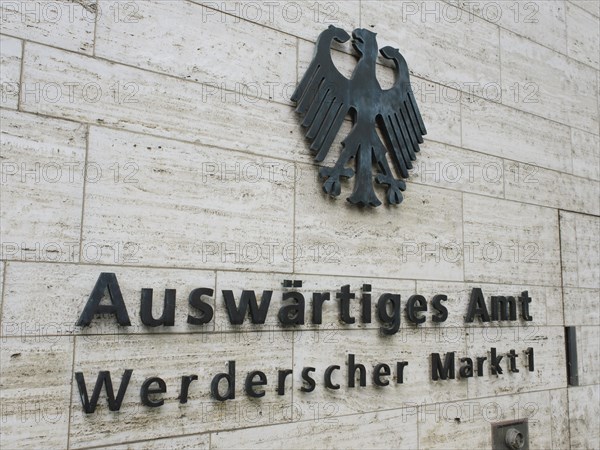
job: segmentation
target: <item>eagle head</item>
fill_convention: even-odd
[[[358,28],[353,31],[352,36],[352,44],[355,50],[361,55],[372,54],[376,55],[378,50],[376,38],[376,33],[372,32],[369,30],[362,28]]]

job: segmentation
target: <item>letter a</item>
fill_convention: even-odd
[[[121,291],[115,273],[100,273],[100,275],[96,283],[84,309],[76,325],[84,327],[89,326],[95,314],[114,314],[120,326],[130,326],[131,324],[123,299]],[[111,301],[111,305],[101,305],[100,303],[104,295],[107,290]]]

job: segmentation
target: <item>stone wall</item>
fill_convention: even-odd
[[[600,278],[600,144],[599,107],[600,2],[591,0],[521,2],[417,1],[251,2],[166,0],[158,1],[1,1],[1,324],[2,448],[490,448],[492,423],[528,418],[530,448],[600,448],[599,310]],[[409,63],[415,95],[428,131],[400,206],[360,209],[345,202],[354,182],[344,182],[339,199],[326,198],[290,96],[310,62],[316,38],[330,23],[349,31],[361,27],[378,33],[378,45],[398,47]],[[364,284],[372,284],[373,307],[383,293],[401,294],[402,305],[412,295],[447,294],[448,321],[413,324],[403,311],[399,333],[383,335],[374,308],[372,322],[360,315]],[[462,357],[488,356],[492,347],[503,353],[517,349],[519,372],[433,381],[429,354],[453,352]],[[471,289],[480,287],[485,296],[530,294],[532,321],[464,322]],[[101,272],[116,273],[132,326],[118,326],[113,315],[95,318],[89,328],[75,325]],[[99,371],[110,370],[117,391],[124,369],[134,370],[119,412],[109,411],[104,390],[94,414],[84,413],[74,373],[83,373],[90,394]],[[274,290],[265,325],[230,324],[222,290],[232,290],[237,298],[245,290]],[[160,316],[164,289],[176,289],[175,326],[148,328],[139,315],[141,288],[154,288],[154,317]],[[305,325],[282,327],[277,318],[286,280],[301,280],[307,307]],[[197,287],[213,288],[214,319],[203,325],[188,324],[188,294]],[[236,399],[220,402],[211,397],[210,380],[236,360]],[[370,383],[375,363],[394,365],[406,360],[403,382],[380,388]],[[139,390],[145,379],[156,376],[165,379],[164,405],[154,409],[141,404]],[[574,326],[577,334],[578,386],[568,385],[564,327]],[[264,398],[249,398],[244,391],[244,377],[250,371],[262,370],[269,379]],[[367,387],[349,388],[346,383],[348,353],[367,367]],[[356,295],[351,307],[356,323],[341,322],[335,294],[346,283]],[[349,77],[355,64],[349,44],[337,45],[332,56],[340,71]],[[331,292],[320,325],[312,322],[312,292]],[[328,365],[338,364],[339,391],[323,387],[323,372]],[[316,391],[303,393],[302,367],[315,367]],[[381,59],[377,74],[383,88],[393,85],[393,70]],[[351,125],[347,120],[324,164],[332,164]],[[187,403],[179,403],[181,377],[194,374]],[[294,369],[280,396],[276,391],[278,370]],[[535,348],[535,370],[528,370],[522,349]]]

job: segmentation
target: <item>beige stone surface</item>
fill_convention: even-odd
[[[6,0],[1,0],[0,5],[0,12],[2,16],[2,33],[23,39],[38,42],[76,52],[92,54],[94,38],[94,24],[96,19],[97,5],[96,0],[72,1],[62,1],[36,0],[23,2]],[[110,14],[107,9],[106,14]]]
[[[596,306],[600,295],[600,289],[580,288],[568,287],[563,288],[565,326],[586,325],[600,325],[600,312]]]
[[[550,399],[551,417],[552,431],[551,429],[552,443],[552,449],[563,449],[569,447],[569,419],[568,396],[568,389],[557,389],[549,392]]]
[[[501,30],[500,39],[502,70],[503,104],[593,133],[597,133],[599,116],[597,100],[598,94],[597,73],[595,69],[507,31]],[[510,95],[511,90],[518,86],[522,89],[528,83],[535,88],[536,94],[534,102],[526,102],[523,96]]]
[[[91,338],[97,334],[110,335],[115,342],[127,334],[168,333],[191,333],[213,331],[215,322],[200,326],[187,324],[188,313],[196,317],[197,311],[188,305],[188,296],[193,289],[204,287],[215,289],[215,274],[211,271],[168,269],[155,269],[112,266],[39,263],[11,263],[7,265],[7,282],[5,286],[1,331],[3,336],[25,336],[32,334],[40,336],[82,334]],[[115,273],[131,323],[129,327],[119,326],[114,315],[96,315],[88,328],[75,325],[83,311],[98,278],[104,272]],[[141,288],[153,289],[153,317],[158,318],[162,315],[165,289],[176,289],[175,325],[171,327],[149,327],[142,324],[140,316]],[[205,301],[214,306],[214,297],[204,297]],[[32,272],[36,274],[35,279],[31,277]],[[106,302],[110,299],[105,294]]]
[[[600,385],[596,385],[580,387],[570,387],[568,390],[570,434],[570,444],[572,449],[597,448],[600,444],[600,425],[599,421],[600,413]]]
[[[159,450],[164,449],[166,445],[171,450],[191,450],[210,449],[210,433],[205,434],[197,434],[178,437],[172,437],[140,441],[132,443],[112,445],[107,447],[96,447],[99,449],[107,450],[111,449],[120,450]]]
[[[73,337],[55,337],[31,336],[31,337],[3,339],[0,351],[0,360],[2,368],[0,375],[0,399],[2,403],[2,445],[6,448],[66,448],[68,440],[69,411],[72,371]]]
[[[567,35],[567,51],[569,56],[583,63],[599,69],[600,59],[600,18],[582,9],[567,2],[566,7]]]
[[[3,298],[4,286],[4,279],[5,267],[6,263],[4,261],[0,261],[0,310],[1,310]]]
[[[96,31],[96,56],[207,84],[219,90],[223,89],[231,92],[225,95],[233,96],[237,93],[287,103],[296,83],[296,38],[241,20],[233,28],[226,20],[222,20],[222,13],[209,14],[206,7],[188,2],[175,3],[163,0],[137,2],[135,12],[129,21],[116,21],[109,15],[100,15]],[[104,2],[102,8],[118,8],[122,2]]]
[[[596,289],[600,288],[600,245],[598,238],[600,227],[600,221],[597,217],[560,211],[560,228],[562,271],[563,286]]]
[[[237,24],[243,20],[259,24],[266,28],[272,28],[306,40],[315,41],[319,33],[329,25],[333,25],[344,29],[349,33],[359,26],[360,13],[358,0],[301,2],[284,2],[250,1],[246,0],[230,2],[191,0],[203,6],[203,17],[207,20],[217,20],[228,25]]]
[[[573,174],[597,180],[600,180],[600,138],[598,135],[571,128],[573,168]]]
[[[425,1],[414,4],[410,10],[401,2],[386,3],[364,2],[361,9],[362,26],[377,33],[380,47],[391,45],[400,50],[412,71],[417,76],[453,87],[457,85],[463,90],[469,89],[468,83],[476,83],[473,87],[474,93],[482,93],[488,83],[496,84],[500,83],[500,56],[498,35],[499,29],[496,25],[476,17],[461,13],[455,7],[442,2]],[[440,11],[426,15],[427,11]]]
[[[416,414],[410,414],[404,409],[395,410],[336,417],[319,417],[317,411],[312,419],[309,415],[306,420],[301,422],[279,425],[273,425],[261,428],[259,432],[255,429],[239,430],[235,431],[214,433],[211,437],[211,446],[216,449],[243,448],[251,448],[276,449],[285,447],[291,444],[298,449],[324,448],[337,449],[357,448],[384,449],[394,448],[401,449],[412,449],[418,446],[416,419]]]
[[[580,326],[576,328],[577,335],[578,377],[579,385],[593,385],[600,384],[600,370],[598,366],[598,361],[600,358],[600,331],[598,326]]]
[[[0,0],[2,93],[0,309],[2,448],[433,448],[491,448],[491,424],[507,420],[529,419],[530,449],[599,448],[599,371],[600,223],[598,1],[575,0],[502,2],[455,0],[412,2],[339,1],[297,2],[237,1]],[[329,24],[351,31],[359,26],[377,32],[378,45],[398,47],[408,62],[413,90],[428,130],[399,207],[357,208],[346,202],[356,180],[343,181],[340,198],[330,199],[322,191],[317,169],[333,164],[352,125],[348,116],[323,164],[315,164],[289,97],[310,63],[316,38]],[[95,317],[89,329],[74,326],[101,272],[116,273],[133,326],[120,328],[112,316]],[[482,288],[488,306],[492,295],[516,296],[528,290],[533,321],[464,322],[472,288]],[[431,381],[431,353],[456,352],[456,357],[490,356],[492,346],[504,355],[502,376],[491,375],[488,360],[483,377]],[[116,387],[128,367],[134,372],[120,412],[109,412],[103,390],[96,413],[84,414],[73,372],[83,372],[90,392],[99,370],[110,370]],[[226,288],[239,300],[242,290],[274,290],[265,325],[230,325],[222,292]],[[165,289],[176,289],[175,327],[143,327],[139,312],[142,287],[154,289],[153,316],[160,316]],[[214,319],[205,327],[187,324],[189,291],[198,287],[211,287]],[[387,292],[401,295],[401,324],[396,335],[383,336],[376,308],[378,297]],[[284,291],[304,294],[305,325],[283,327],[277,319]],[[210,381],[236,360],[236,399],[221,403],[210,396]],[[577,327],[579,387],[567,386],[564,326]],[[157,375],[168,384],[163,407],[150,409],[139,402],[142,381]],[[250,370],[263,370],[268,378],[265,398],[250,400],[244,391],[244,378]],[[415,292],[425,296],[429,306],[424,325],[411,324],[405,303]],[[349,43],[333,45],[332,60],[346,77],[357,64]],[[367,387],[347,388],[348,353],[367,369]],[[354,324],[342,323],[336,293],[346,283],[357,296],[350,302]],[[447,294],[448,321],[434,324],[431,303],[434,294]],[[329,292],[321,325],[312,324],[313,292]],[[390,64],[379,55],[375,74],[385,90],[395,82]],[[373,369],[378,362],[391,365],[390,387],[373,387]],[[371,323],[361,319],[362,284],[372,284]],[[301,369],[314,366],[315,392],[302,392]],[[324,370],[334,363],[342,368],[333,374],[340,390],[324,388]],[[187,404],[180,404],[181,376],[195,374]],[[276,394],[278,370],[293,369],[282,396]],[[507,351],[516,350],[519,373],[508,373]],[[407,361],[403,384],[395,384],[396,361]],[[535,372],[525,366],[527,346],[535,349]],[[304,281],[301,288],[283,288],[283,280]],[[63,176],[51,182],[57,164]],[[385,201],[385,191],[378,185],[376,194]]]
[[[432,405],[424,405],[419,408],[419,448],[428,448],[445,449],[455,446],[457,442],[467,442],[474,448],[491,448],[491,424],[509,420],[528,419],[530,448],[538,448],[545,449],[553,447],[553,431],[564,430],[566,417],[560,413],[565,403],[555,401],[555,393],[561,390],[543,392],[501,396]],[[564,436],[556,436],[556,442],[564,442]]]
[[[2,258],[11,260],[58,261],[76,262],[79,257],[79,245],[85,162],[87,130],[86,125],[7,110],[2,110],[1,115],[2,142],[1,146],[2,164],[0,227],[0,239],[2,243]]]
[[[83,244],[112,248],[128,245],[135,250],[130,263],[144,265],[197,268],[216,268],[291,271],[292,263],[283,250],[293,239],[294,166],[284,161],[256,157],[245,154],[96,127],[91,128],[88,161],[96,163],[102,172],[110,172],[113,165],[122,168],[121,178],[116,182],[114,178],[105,177],[87,187],[82,236]],[[110,252],[103,252],[98,261],[111,264],[115,262]],[[115,200],[121,206],[115,209]]]
[[[342,183],[342,194],[336,199],[331,199],[321,192],[321,183],[317,179],[317,172],[313,167],[301,165],[302,174],[296,188],[296,245],[302,248],[323,248],[330,245],[336,250],[335,257],[315,261],[309,254],[296,259],[295,268],[296,272],[347,275],[377,276],[409,278],[459,280],[463,277],[461,248],[462,230],[461,210],[462,202],[461,193],[415,184],[409,185],[404,194],[404,200],[399,208],[391,207],[363,210],[354,207],[344,200],[352,193],[352,180]],[[385,191],[380,190],[376,193],[384,200]]]
[[[432,186],[502,198],[504,194],[503,180],[505,175],[502,170],[503,164],[502,159],[434,142],[426,142],[413,165],[410,179],[415,182]]]
[[[600,17],[600,2],[593,0],[569,0],[570,3],[576,5],[585,10],[589,12],[597,17]]]
[[[238,150],[273,157],[296,160],[299,154],[305,151],[302,137],[294,112],[289,106],[241,95],[223,97],[211,88],[195,82],[176,78],[42,46],[29,44],[25,53],[24,70],[26,83],[40,89],[50,85],[56,88],[52,97],[31,94],[22,97],[22,106],[24,110],[62,117],[83,122],[103,125],[207,145]]]
[[[21,40],[2,35],[0,38],[0,68],[2,75],[0,87],[0,105],[5,108],[17,109],[19,96],[19,92],[21,69],[22,47],[23,44]]]
[[[467,0],[448,0],[453,4],[458,4],[465,10],[465,14],[472,14],[482,18],[520,35],[546,46],[560,53],[566,53],[567,24],[565,20],[565,3],[560,1],[533,1],[499,2],[491,1],[471,2]]]
[[[504,167],[505,195],[507,199],[549,207],[586,213],[596,215],[600,213],[600,182],[527,164],[509,161],[504,161]]]
[[[467,251],[465,258],[465,280],[470,281],[512,283],[551,286],[560,286],[560,262],[558,215],[553,209],[468,194],[464,196],[464,240]]]
[[[464,95],[462,102],[462,141],[464,147],[500,157],[566,172],[570,172],[572,167],[569,128],[530,114],[473,96]]]

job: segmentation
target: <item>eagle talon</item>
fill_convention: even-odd
[[[394,186],[390,186],[387,191],[387,197],[389,204],[400,204],[403,200],[403,196],[401,192],[398,188]]]
[[[323,191],[327,194],[333,197],[339,196],[341,189],[341,183],[339,177],[333,178],[335,177],[329,177],[323,184]]]
[[[390,204],[399,204],[403,201],[403,196],[401,192],[405,190],[406,186],[405,182],[383,174],[378,174],[376,177],[376,181],[378,184],[387,185],[389,186],[387,190],[387,199]]]
[[[322,167],[320,171],[320,176],[326,179],[323,185],[323,191],[328,194],[335,197],[339,196],[341,189],[341,184],[340,177],[350,178],[354,175],[354,171],[349,168],[327,167]]]

